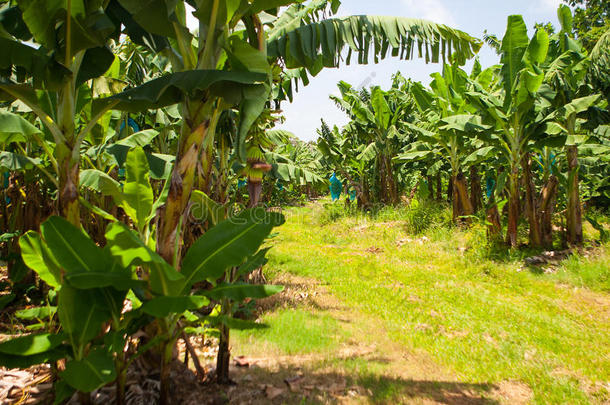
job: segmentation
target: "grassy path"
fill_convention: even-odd
[[[344,218],[326,225],[319,224],[321,205],[312,205],[287,211],[287,223],[280,228],[271,252],[268,273],[274,282],[310,286],[290,289],[262,318],[272,326],[269,330],[236,334],[234,354],[282,356],[282,363],[306,368],[310,374],[330,370],[358,388],[344,399],[348,402],[408,403],[603,403],[610,400],[610,299],[603,280],[592,285],[598,292],[578,286],[584,282],[578,271],[608,274],[608,248],[599,257],[590,259],[572,259],[554,274],[537,274],[522,267],[519,261],[492,262],[481,253],[482,231],[441,228],[430,230],[422,238],[406,234],[403,221],[373,221],[364,219]],[[312,402],[325,402],[323,397]]]

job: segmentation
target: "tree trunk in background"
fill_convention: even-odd
[[[539,210],[540,214],[540,228],[543,248],[547,249],[553,249],[552,224],[552,218],[554,211],[558,184],[559,182],[557,176],[551,175],[542,189],[539,200],[540,200],[540,205]]]
[[[470,166],[470,199],[473,213],[477,213],[482,206],[482,198],[481,179],[478,173],[477,166]]]
[[[256,207],[259,203],[262,189],[262,180],[259,182],[248,180],[247,184],[249,197],[248,208]]]
[[[454,192],[454,197],[457,196],[458,200],[459,212],[458,216],[469,216],[473,214],[473,208],[471,204],[471,201],[468,195],[468,189],[466,181],[464,174],[461,171],[456,177],[456,181],[453,187],[455,191]],[[470,219],[465,219],[465,222],[470,222]]]
[[[436,174],[436,201],[440,202],[442,199],[442,181],[440,172]]]
[[[502,230],[499,211],[498,212],[497,204],[495,204],[494,198],[492,195],[490,202],[490,207],[486,213],[486,218],[489,223],[487,230],[488,239],[491,241],[497,241],[502,239],[501,234]]]
[[[218,384],[224,384],[222,385],[230,384],[231,382],[229,374],[230,362],[230,350],[229,346],[230,330],[226,325],[222,324],[219,329],[220,334],[219,339],[218,355],[217,359],[216,374]]]
[[[390,157],[385,155],[384,154],[384,159],[386,170],[386,178],[388,194],[388,199],[391,205],[395,205],[399,202],[398,191],[396,182],[394,177],[394,173]]]
[[[377,189],[375,199],[376,197],[376,202],[387,203],[385,196],[386,195],[385,190],[385,176],[384,167],[381,155],[379,155],[376,160],[377,172],[377,181],[376,185]]]
[[[582,214],[579,195],[579,181],[578,174],[579,170],[578,157],[578,150],[576,145],[567,146],[568,174],[568,188],[566,217],[567,241],[569,245],[581,245],[583,241],[582,224]]]
[[[458,189],[454,185],[457,181],[457,176],[452,176],[449,183],[451,185],[449,189],[451,193],[451,197],[449,201],[451,201],[452,205],[452,219],[454,223],[457,223],[458,218],[461,214],[461,209],[459,202]]]
[[[530,247],[537,248],[542,247],[542,240],[538,215],[538,202],[536,196],[535,188],[532,177],[531,170],[531,157],[529,152],[522,157],[522,167],[524,174],[523,178],[525,189],[525,210],[529,224],[529,241]]]
[[[447,200],[448,202],[452,202],[453,200],[453,186],[455,178],[454,174],[452,173],[450,173],[450,177],[448,182],[447,191]]]
[[[509,181],[509,190],[508,213],[508,220],[506,241],[512,248],[517,246],[518,233],[519,207],[520,202],[519,195],[519,169],[517,165],[512,166]]]

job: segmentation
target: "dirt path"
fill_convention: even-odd
[[[330,316],[338,321],[350,337],[340,342],[337,350],[331,354],[282,355],[266,350],[264,344],[257,348],[257,357],[240,357],[239,351],[233,351],[235,358],[231,376],[238,384],[228,388],[208,386],[208,393],[221,390],[214,403],[257,404],[280,403],[291,404],[305,403],[342,404],[363,403],[470,404],[494,404],[498,403],[517,404],[529,403],[531,392],[527,386],[514,382],[504,382],[497,385],[463,382],[454,374],[435,363],[427,354],[407,352],[388,337],[381,321],[349,308],[328,292],[326,288],[314,280],[283,274],[272,281],[287,287],[283,292],[260,303],[261,310],[265,312],[291,308],[302,309],[320,315]]]

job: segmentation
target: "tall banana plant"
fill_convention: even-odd
[[[546,124],[547,133],[560,137],[565,147],[568,173],[567,186],[566,229],[567,243],[577,245],[583,243],[581,201],[579,187],[579,174],[578,152],[579,146],[587,142],[589,138],[586,126],[597,121],[592,114],[588,114],[589,109],[598,104],[601,98],[601,94],[596,94],[586,80],[587,72],[596,70],[590,68],[591,61],[581,44],[572,37],[572,16],[570,8],[562,4],[558,10],[558,15],[561,26],[561,31],[551,37],[551,45],[545,75],[545,82],[553,91],[548,93],[547,99],[551,104],[542,111],[547,114],[543,120]]]
[[[156,46],[162,45],[172,62],[174,73],[149,84],[146,92],[128,92],[113,99],[121,101],[114,108],[129,109],[134,103],[151,107],[179,101],[184,121],[168,199],[160,214],[156,249],[169,261],[178,256],[174,241],[179,234],[179,223],[186,209],[193,186],[193,174],[204,143],[211,139],[220,113],[230,105],[240,105],[240,124],[238,150],[242,159],[246,159],[245,139],[249,128],[271,98],[272,65],[280,65],[290,69],[304,69],[315,76],[323,67],[338,67],[343,49],[349,47],[346,63],[350,62],[352,53],[358,54],[358,63],[367,63],[369,52],[377,60],[390,54],[409,60],[415,53],[433,62],[446,58],[454,57],[462,61],[472,56],[480,48],[480,42],[464,33],[439,24],[406,18],[361,16],[324,19],[313,17],[312,7],[301,9],[290,7],[269,25],[262,24],[261,17],[263,11],[277,15],[278,7],[301,3],[293,0],[261,0],[247,1],[193,0],[186,2],[196,10],[192,13],[199,21],[199,36],[194,38],[186,27],[185,1],[151,1],[117,0],[110,4],[116,6],[117,14],[125,10],[129,12],[122,21],[133,40],[142,31],[171,39],[163,43],[155,42]],[[310,4],[317,11],[326,3],[318,0]],[[338,0],[329,3],[335,11]]]
[[[489,127],[483,124],[480,116],[476,115],[476,110],[469,105],[464,94],[472,87],[472,82],[481,87],[489,88],[492,82],[493,68],[482,71],[477,60],[470,78],[464,70],[454,65],[445,65],[442,73],[433,73],[429,91],[419,83],[414,83],[409,87],[420,113],[415,123],[406,123],[407,127],[418,135],[418,142],[409,145],[405,152],[397,157],[399,161],[406,161],[427,159],[433,156],[441,158],[450,164],[451,174],[453,217],[454,223],[459,217],[473,215],[474,209],[468,194],[468,188],[463,171],[463,167],[467,156],[478,151],[482,143],[473,136],[484,133]]]
[[[322,125],[317,131],[319,135],[317,142],[317,147],[322,156],[321,161],[322,165],[335,172],[345,179],[349,186],[356,191],[357,202],[359,208],[371,208],[372,202],[370,196],[370,188],[368,182],[367,169],[369,169],[370,158],[368,154],[362,157],[362,152],[366,149],[366,144],[362,144],[347,125],[341,132],[336,126],[331,130],[326,123],[322,119]]]
[[[398,181],[397,181],[393,159],[400,148],[404,137],[402,133],[403,121],[406,121],[414,108],[413,102],[408,95],[395,86],[388,91],[384,91],[378,86],[371,87],[370,91],[365,89],[357,90],[347,83],[341,81],[338,86],[341,92],[341,97],[331,96],[331,98],[351,119],[349,132],[363,144],[363,149],[355,159],[369,162],[374,161],[378,170],[377,183],[378,196],[380,201],[392,204],[398,203],[399,199]]]
[[[497,153],[505,155],[509,165],[509,188],[507,242],[513,247],[517,246],[518,223],[520,212],[520,189],[519,174],[520,166],[527,160],[526,156],[530,150],[532,137],[535,133],[535,118],[536,112],[535,101],[544,79],[542,65],[546,59],[549,46],[549,35],[543,30],[538,30],[529,40],[525,23],[521,15],[510,15],[508,19],[507,29],[501,44],[501,69],[502,91],[493,93],[480,88],[467,93],[469,102],[478,107],[486,122],[494,126],[495,134],[489,139],[497,149]],[[530,228],[538,226],[532,222]]]
[[[2,73],[0,77],[0,100],[8,102],[19,100],[30,108],[37,116],[54,144],[49,157],[58,175],[58,189],[59,211],[73,224],[79,224],[78,185],[80,150],[81,144],[107,110],[112,107],[112,102],[90,116],[88,122],[77,125],[75,118],[83,107],[82,88],[87,81],[101,76],[114,63],[115,57],[107,45],[109,40],[118,39],[120,32],[106,11],[107,1],[98,0],[94,1],[72,0],[52,2],[31,0],[10,0],[1,5],[0,50],[5,55],[0,62]],[[42,138],[40,146],[46,147]]]

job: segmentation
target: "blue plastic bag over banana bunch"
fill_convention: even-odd
[[[334,201],[339,200],[342,189],[342,185],[341,181],[337,178],[335,173],[334,172],[330,178],[330,189],[332,201]]]

